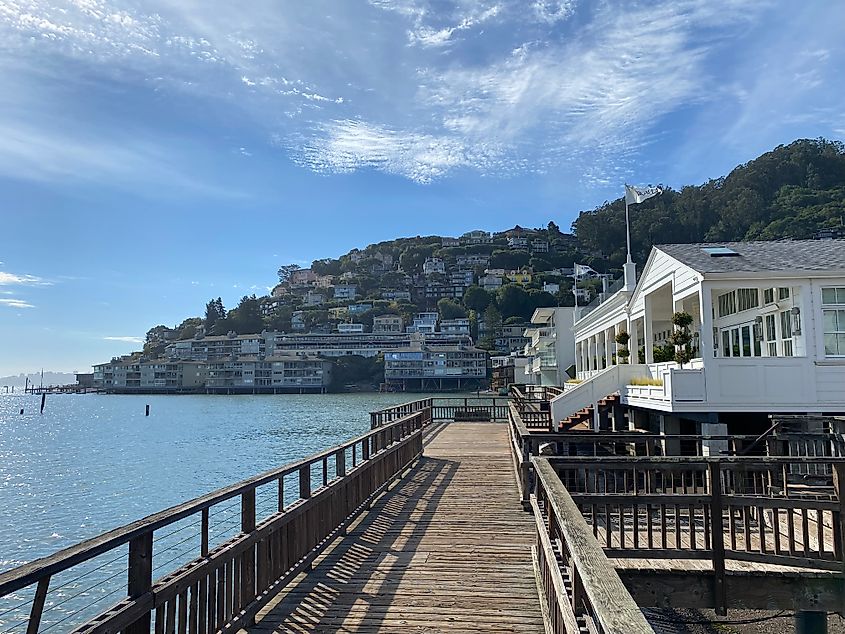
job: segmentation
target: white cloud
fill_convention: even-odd
[[[143,344],[145,340],[141,337],[133,336],[107,336],[102,338],[107,341],[111,341],[127,343],[139,344]]]
[[[134,89],[176,92],[236,114],[237,121],[250,123],[309,169],[330,173],[372,168],[425,183],[465,169],[491,175],[566,170],[588,183],[603,183],[625,173],[666,115],[707,104],[716,110],[743,99],[750,119],[773,100],[744,77],[731,75],[734,66],[723,59],[740,58],[747,34],[768,10],[770,19],[779,18],[777,5],[739,0],[679,0],[669,3],[582,3],[575,0],[370,0],[365,4],[328,0],[286,4],[283,11],[275,0],[255,0],[246,12],[238,3],[150,0],[141,4],[123,0],[15,0],[0,4],[0,72],[27,59],[0,98],[0,173],[20,178],[125,180],[139,174],[145,179],[177,184],[194,182],[161,138],[144,145],[137,134],[93,124],[81,131],[64,126],[64,115],[38,109],[62,101],[43,87],[65,84],[45,75],[67,60],[113,82],[133,82]],[[834,41],[806,41],[806,62],[792,64],[788,77],[798,93],[823,87],[842,58]],[[258,151],[236,138],[232,150],[246,157]],[[784,76],[773,67],[763,74],[782,87]],[[766,57],[756,54],[749,63],[762,68]],[[807,110],[793,98],[793,111]]]
[[[16,274],[0,271],[0,285],[29,285],[38,286],[51,285],[51,282],[37,276],[25,274]]]
[[[0,298],[0,306],[6,306],[12,308],[34,308],[34,305],[26,301],[20,299],[12,298]]]

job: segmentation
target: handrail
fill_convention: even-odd
[[[385,423],[407,414],[426,409],[431,411],[431,422],[474,420],[507,421],[507,398],[492,396],[475,396],[473,397],[438,397],[422,399],[376,411],[370,413],[371,423],[371,429],[375,429]]]
[[[532,499],[538,530],[537,558],[540,566],[544,597],[552,617],[551,625],[555,634],[581,630],[572,627],[580,618],[587,623],[586,630],[609,634],[650,634],[654,632],[607,557],[577,506],[547,460],[543,458],[531,458],[537,477],[536,494]],[[569,591],[564,581],[561,568],[569,573]]]
[[[324,451],[220,489],[81,542],[53,554],[0,574],[0,598],[37,583],[39,587],[29,625],[36,631],[42,614],[36,609],[39,594],[46,595],[50,577],[115,549],[129,544],[129,585],[126,599],[112,616],[120,626],[114,628],[130,632],[148,631],[153,608],[160,609],[167,600],[176,601],[177,586],[159,580],[152,595],[153,535],[155,531],[194,515],[202,514],[202,546],[197,558],[183,568],[195,574],[208,573],[211,584],[218,566],[237,565],[240,571],[234,583],[243,586],[226,589],[238,593],[240,604],[226,618],[235,619],[278,581],[270,572],[269,552],[279,530],[298,524],[300,535],[286,556],[294,556],[289,563],[298,565],[326,545],[325,539],[361,510],[362,504],[422,454],[422,429],[430,417],[430,410],[425,408]],[[239,496],[241,500],[241,536],[209,552],[209,508]],[[278,512],[256,522],[256,488],[278,481]],[[285,504],[284,477],[293,474],[299,475],[299,497],[293,504]],[[322,486],[312,490],[312,468],[322,466]],[[329,462],[334,459],[334,477],[329,476]],[[159,579],[169,579],[175,575],[170,572]],[[277,553],[274,566],[282,560]],[[276,568],[278,575],[289,571]]]
[[[725,569],[726,560],[767,563],[842,572],[845,556],[845,457],[734,456],[722,457],[639,457],[605,456],[532,458],[532,462],[542,460],[557,477],[590,524],[590,530],[612,558],[672,557],[676,559],[710,559],[713,567],[713,598],[717,612],[723,615],[728,608]],[[816,474],[805,480],[807,465],[826,466],[821,479]]]

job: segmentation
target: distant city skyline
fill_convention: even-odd
[[[4,79],[0,115],[0,376],[23,372],[89,370],[90,365],[139,348],[147,329],[201,314],[208,299],[220,296],[229,309],[245,294],[268,292],[282,263],[301,264],[393,238],[556,223],[565,231],[580,212],[623,195],[623,184],[697,185],[796,137],[845,139],[843,5],[819,0],[802,3],[684,0],[677,2],[610,3],[569,0],[316,0],[306,3],[207,3],[110,0],[18,0],[0,9],[0,66]]]

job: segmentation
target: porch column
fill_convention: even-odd
[[[652,302],[647,294],[644,298],[644,302],[645,312],[643,320],[644,333],[645,363],[653,363],[653,348],[654,344],[653,337],[653,311]]]
[[[605,351],[606,367],[610,368],[613,364],[612,351],[612,347],[611,343],[613,339],[611,333],[612,332],[609,328],[604,331]]]
[[[699,288],[699,306],[701,327],[700,338],[700,354],[703,361],[714,357],[714,348],[717,342],[713,342],[713,326],[711,306],[712,304],[712,296],[711,289],[702,283]]]

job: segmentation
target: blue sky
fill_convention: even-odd
[[[377,240],[420,234],[456,235],[476,227],[543,226],[551,219],[566,228],[579,212],[621,195],[623,183],[697,184],[780,144],[802,137],[845,138],[845,45],[841,36],[845,2],[809,1],[685,0],[677,2],[591,2],[576,0],[259,0],[247,3],[188,0],[4,0],[0,8],[0,375],[43,368],[70,371],[131,351],[149,327],[199,314],[208,298],[219,296],[231,307],[243,293],[265,293],[279,265],[341,254]]]

